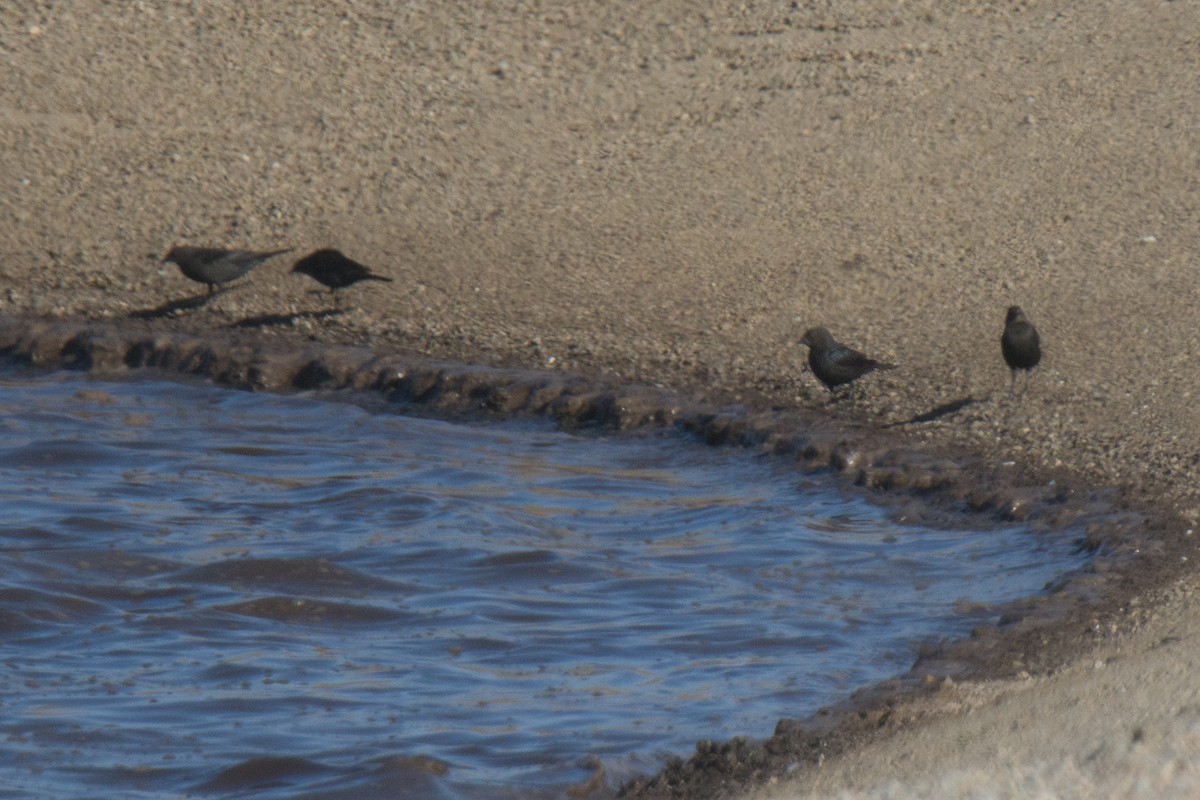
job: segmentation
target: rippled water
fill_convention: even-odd
[[[603,771],[610,785],[691,750],[696,739],[768,735],[779,716],[801,717],[863,685],[908,669],[918,639],[964,632],[982,617],[959,614],[960,600],[994,602],[1030,594],[1083,560],[1067,544],[1014,526],[980,532],[897,526],[883,510],[769,459],[669,438],[627,439],[569,435],[531,424],[455,425],[297,396],[262,395],[173,382],[97,382],[75,374],[10,375],[0,380],[0,783],[0,796],[498,797],[561,794]]]

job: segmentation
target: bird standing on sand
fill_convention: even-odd
[[[336,249],[321,249],[310,254],[299,261],[293,266],[292,273],[298,273],[307,275],[331,290],[336,300],[339,290],[361,281],[369,280],[391,282],[392,278],[374,274],[364,265],[351,259]]]
[[[243,249],[229,249],[191,246],[178,246],[172,248],[162,260],[175,263],[186,277],[197,282],[207,284],[209,297],[213,294],[216,286],[232,281],[244,275],[267,259],[290,251],[286,249],[267,251],[255,251]]]
[[[799,342],[809,347],[809,365],[816,377],[831,391],[837,387],[854,381],[866,374],[875,370],[890,370],[897,367],[893,364],[880,362],[837,342],[826,328],[816,327],[807,330]]]
[[[1040,339],[1037,330],[1018,305],[1008,307],[1005,326],[1001,339],[1002,354],[1011,371],[1012,379],[1009,390],[1014,390],[1017,371],[1023,369],[1026,373],[1026,385],[1027,389],[1030,372],[1039,364],[1041,357]]]

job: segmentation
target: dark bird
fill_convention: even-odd
[[[299,261],[293,266],[292,272],[307,275],[328,288],[336,297],[339,290],[361,281],[369,280],[391,282],[392,278],[374,274],[364,265],[351,259],[336,249],[321,249],[310,254]]]
[[[837,342],[826,328],[809,328],[799,342],[809,347],[809,365],[816,377],[830,390],[853,381],[874,370],[892,370],[896,365],[880,362]]]
[[[286,249],[267,251],[259,251],[188,246],[178,246],[171,249],[162,260],[177,264],[185,276],[194,281],[207,284],[210,297],[217,285],[227,283],[241,277],[267,259],[290,251]]]
[[[1001,346],[1004,359],[1011,371],[1012,377],[1010,388],[1015,390],[1016,375],[1018,370],[1026,370],[1026,388],[1028,384],[1028,375],[1039,364],[1041,357],[1040,339],[1037,330],[1025,315],[1021,308],[1015,305],[1008,307],[1004,331],[1001,338]]]

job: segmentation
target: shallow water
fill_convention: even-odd
[[[371,797],[556,797],[602,770],[610,786],[691,750],[697,739],[768,735],[779,716],[798,717],[911,666],[916,641],[960,633],[991,618],[981,606],[1031,594],[1083,561],[1065,535],[1051,537],[1014,526],[977,531],[920,528],[893,523],[886,510],[787,467],[781,460],[669,438],[605,438],[571,435],[533,424],[457,425],[298,396],[261,395],[169,381],[100,382],[72,373],[8,374],[0,380],[0,783],[0,797],[144,796]]]

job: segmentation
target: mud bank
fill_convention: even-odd
[[[298,347],[234,332],[203,335],[148,329],[143,325],[0,316],[0,357],[36,368],[68,368],[108,375],[149,371],[202,377],[223,385],[255,391],[288,392],[306,390],[371,393],[414,412],[450,417],[546,417],[569,429],[688,434],[711,445],[741,446],[792,461],[799,470],[828,472],[915,520],[947,524],[971,514],[972,526],[1020,520],[1051,536],[1070,528],[1083,531],[1077,546],[1095,554],[1086,571],[1065,578],[1044,595],[999,607],[999,624],[975,629],[967,640],[924,643],[910,672],[859,692],[805,720],[781,719],[769,739],[698,742],[695,755],[624,787],[621,793],[637,797],[716,797],[774,780],[947,710],[959,702],[951,690],[959,681],[1003,678],[1049,672],[1102,637],[1115,619],[1124,617],[1132,600],[1177,575],[1185,561],[1180,537],[1169,534],[1181,524],[1162,508],[1134,507],[1118,492],[1075,487],[1058,478],[949,448],[919,447],[898,434],[858,427],[834,427],[809,412],[711,404],[662,389],[566,373],[467,365],[368,348],[320,344]]]

